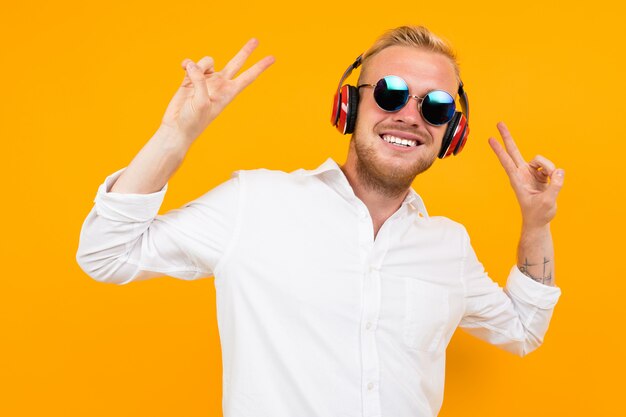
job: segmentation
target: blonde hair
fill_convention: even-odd
[[[361,75],[365,70],[366,66],[369,59],[384,49],[391,46],[403,46],[419,48],[428,51],[442,54],[450,59],[453,65],[458,80],[460,80],[460,71],[456,55],[449,43],[439,37],[423,26],[401,26],[386,32],[376,40],[374,44],[363,54],[362,61],[362,68]]]

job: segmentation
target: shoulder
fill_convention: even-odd
[[[261,168],[260,169],[244,170],[236,171],[232,176],[238,178],[243,191],[247,194],[252,194],[270,196],[281,199],[296,196],[300,193],[306,193],[312,191],[319,183],[319,179],[314,175],[310,175],[308,171],[302,169],[292,172],[287,172],[280,170]]]
[[[310,179],[311,175],[305,175],[308,171],[301,169],[292,172],[288,172],[280,170],[262,168],[257,169],[241,170],[234,172],[232,176],[242,179],[248,182],[252,182],[260,184],[274,185],[279,184],[299,183],[306,179]]]
[[[327,172],[336,171],[340,171],[338,164],[331,158],[329,158],[319,166],[313,169],[306,169],[302,168],[291,172],[287,172],[282,170],[268,169],[264,168],[248,170],[241,170],[234,173],[233,176],[236,176],[248,178],[252,181],[271,183],[290,183],[295,184],[311,182],[319,182],[319,177]]]
[[[437,234],[444,240],[451,242],[456,242],[463,246],[469,241],[469,236],[466,227],[462,224],[447,217],[443,216],[430,216],[423,222],[423,226],[434,231]]]
[[[436,227],[445,229],[449,229],[458,232],[466,232],[465,226],[462,224],[456,221],[444,216],[429,216],[427,221],[432,227]]]

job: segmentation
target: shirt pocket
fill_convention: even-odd
[[[405,344],[410,348],[426,352],[436,352],[441,345],[450,314],[449,307],[449,295],[447,290],[440,286],[412,278],[405,278],[406,298],[403,339]]]

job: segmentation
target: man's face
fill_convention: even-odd
[[[429,168],[438,154],[447,125],[435,126],[429,124],[422,118],[416,99],[409,99],[408,103],[399,111],[390,113],[379,108],[373,97],[373,88],[367,87],[359,89],[360,97],[355,129],[350,146],[347,165],[354,165],[349,169],[355,169],[361,180],[379,191],[391,196],[400,194],[407,190],[415,176]],[[410,94],[422,97],[432,90],[443,90],[455,97],[458,90],[458,84],[453,65],[449,58],[441,54],[410,47],[392,46],[382,50],[368,61],[360,80],[361,84],[374,84],[386,75],[397,75],[407,82]],[[392,144],[384,140],[387,135],[399,138],[417,141],[417,146],[405,147]]]

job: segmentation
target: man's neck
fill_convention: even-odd
[[[397,211],[409,192],[408,188],[403,192],[395,196],[391,196],[384,194],[370,186],[359,178],[358,174],[346,164],[340,167],[346,177],[355,194],[366,206],[373,221],[374,233],[375,238],[379,230],[387,219]]]

